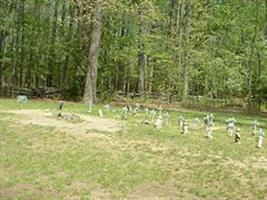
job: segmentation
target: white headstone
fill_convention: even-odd
[[[127,119],[128,113],[128,107],[126,106],[125,105],[122,109],[122,117],[123,119]]]
[[[99,117],[103,117],[103,114],[102,109],[100,109],[98,110],[99,116]]]
[[[170,116],[168,112],[166,112],[163,114],[164,120],[164,125],[168,126],[169,122],[169,120]]]
[[[92,111],[92,107],[93,105],[92,101],[90,101],[89,106],[88,114],[89,113],[93,112]]]
[[[183,120],[182,130],[182,134],[186,135],[189,134],[189,130],[188,123],[187,124],[186,120]]]
[[[196,130],[199,128],[200,122],[199,118],[197,117],[193,119],[192,124],[192,128]]]
[[[155,110],[151,110],[150,113],[152,119],[154,122],[154,120],[156,116],[156,111]]]
[[[207,126],[206,131],[206,136],[209,140],[213,140],[213,138],[212,131],[213,131],[211,126]]]
[[[109,112],[111,108],[112,107],[108,104],[107,104],[104,106],[105,112]]]
[[[259,126],[261,125],[259,123],[256,119],[253,123],[252,131],[252,135],[255,136],[257,134]]]
[[[178,119],[179,126],[182,131],[183,125],[183,123],[184,119],[181,115]]]
[[[155,124],[156,128],[160,129],[161,127],[162,129],[162,118],[160,115],[156,120]]]
[[[234,133],[236,120],[234,119],[236,118],[231,118],[227,120],[226,123],[226,129],[229,136],[232,137]]]
[[[265,135],[264,131],[261,129],[259,129],[257,139],[257,146],[258,148],[262,148],[264,139],[264,135]]]
[[[21,95],[17,96],[17,102],[20,103],[27,103],[28,101],[28,97],[25,95]]]

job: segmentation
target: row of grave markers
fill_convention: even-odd
[[[157,110],[154,109],[150,110],[147,108],[143,109],[147,116],[149,116],[151,121],[147,120],[142,120],[142,124],[148,125],[153,124],[157,129],[161,129],[164,126],[168,126],[170,117],[169,113],[166,111],[163,112],[161,105]],[[241,139],[240,128],[236,128],[236,122],[237,122],[235,118],[230,118],[226,120],[226,131],[230,138],[234,136],[234,144],[241,144]],[[254,120],[252,127],[252,136],[256,136],[257,144],[257,148],[262,148],[265,134],[258,121]],[[214,114],[207,114],[203,119],[204,124],[206,132],[205,136],[210,140],[213,140]],[[134,108],[129,105],[122,107],[121,118],[125,120],[128,119],[129,114],[135,115],[141,111],[141,107],[139,103],[137,103]],[[181,116],[177,118],[178,125],[183,135],[189,135],[189,126],[187,121]],[[116,113],[116,110],[112,110],[110,105],[106,104],[103,108],[98,110],[98,114],[100,117],[104,117],[103,110],[107,113],[111,111]],[[192,129],[197,130],[201,124],[201,120],[197,117],[192,120]],[[21,95],[17,97],[17,103],[27,103],[28,101],[27,96]],[[62,113],[64,105],[63,101],[59,101],[58,111],[59,109],[58,117],[62,117]],[[88,112],[91,113],[93,105],[94,104],[90,103]]]
[[[160,129],[169,124],[170,115],[160,107],[160,108],[156,110],[154,109],[150,110],[147,108],[143,109],[147,116],[150,116],[152,123],[148,120],[142,120],[142,123],[147,125],[152,124],[158,129]],[[237,122],[235,118],[230,118],[226,120],[226,131],[229,137],[234,137],[234,144],[241,144],[241,137],[240,128],[235,127]],[[204,136],[210,140],[214,139],[213,133],[214,123],[214,114],[207,114],[203,119],[204,124],[206,132]],[[263,143],[265,134],[263,130],[260,126],[259,122],[255,121],[254,120],[252,128],[252,136],[256,136],[257,144],[257,148],[262,148]],[[129,113],[134,115],[141,110],[139,104],[135,104],[137,105],[133,108],[127,105],[122,108],[122,119],[127,119]],[[189,134],[189,126],[187,121],[181,115],[177,120],[181,130],[181,134],[185,135]],[[201,120],[197,117],[192,119],[192,129],[197,130],[201,124]],[[112,108],[108,105],[105,105],[104,108],[107,112]],[[99,116],[103,117],[102,112],[99,111]]]

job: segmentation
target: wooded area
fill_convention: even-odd
[[[112,97],[117,94],[145,96],[153,94],[160,94],[165,95],[170,99],[174,96],[185,104],[190,104],[194,98],[221,101],[236,100],[241,102],[248,111],[258,110],[267,98],[267,0],[213,0],[86,0],[0,0],[0,94],[4,96],[14,95],[15,91],[30,89],[36,91],[51,90],[60,91],[63,98],[82,99],[87,103]]]

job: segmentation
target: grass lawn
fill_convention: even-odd
[[[21,200],[37,199],[67,199],[74,200],[78,199],[123,200],[145,200],[208,199],[235,200],[240,199],[267,200],[267,148],[266,139],[262,149],[256,149],[256,139],[251,136],[251,124],[254,119],[258,120],[267,133],[267,119],[259,116],[253,116],[224,113],[214,113],[215,119],[214,141],[209,141],[204,136],[205,132],[203,127],[196,131],[191,130],[188,136],[181,135],[176,121],[178,116],[182,115],[189,120],[195,117],[203,118],[206,113],[202,112],[186,110],[182,112],[170,112],[171,118],[168,126],[158,130],[151,125],[144,125],[140,123],[142,119],[150,118],[143,112],[124,120],[120,119],[120,108],[115,112],[104,113],[104,118],[115,121],[120,124],[120,131],[104,131],[99,128],[101,120],[84,133],[79,132],[79,123],[73,125],[77,126],[77,129],[65,127],[44,126],[32,123],[23,123],[25,116],[10,112],[20,110],[37,109],[46,112],[54,112],[57,107],[57,102],[51,101],[31,101],[24,105],[20,105],[14,100],[2,99],[0,103],[0,200],[17,199]],[[225,119],[235,116],[241,129],[241,144],[236,146],[225,132]],[[67,103],[64,110],[73,113],[93,116],[97,116],[98,111],[103,105],[94,106],[91,114],[86,113],[88,109],[84,104]]]

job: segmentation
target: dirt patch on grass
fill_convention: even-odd
[[[150,183],[144,184],[133,191],[124,199],[127,200],[173,200],[182,199],[199,200],[203,200],[203,198],[194,195],[184,190],[182,191],[179,190],[175,183],[175,181],[168,181],[164,183],[160,185],[161,184],[152,184]]]
[[[34,187],[33,185],[27,184],[17,184],[17,185],[7,188],[0,188],[0,199],[29,199],[33,200],[42,199],[56,198],[58,196],[57,193],[57,192],[50,190],[52,191],[45,191],[39,188]]]
[[[27,125],[36,125],[50,127],[54,127],[61,130],[61,131],[73,133],[78,134],[85,134],[91,131],[94,131],[114,133],[120,130],[122,126],[122,123],[116,120],[111,119],[107,119],[90,116],[87,115],[77,114],[81,120],[78,122],[74,123],[67,121],[63,119],[58,119],[53,112],[52,112],[48,110],[12,110],[10,111],[6,111],[4,112],[20,115],[20,122]]]
[[[98,189],[93,190],[91,194],[91,199],[94,200],[110,200],[115,198],[111,196],[113,195],[107,190],[100,188],[96,188]]]
[[[262,169],[267,171],[267,158],[262,156],[258,158],[256,157],[250,162],[252,167],[256,169]]]

